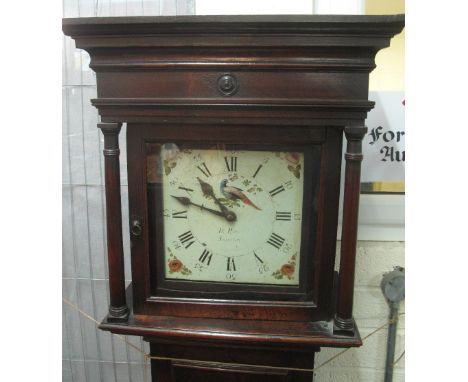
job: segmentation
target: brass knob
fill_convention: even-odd
[[[235,94],[238,88],[238,86],[237,81],[235,77],[229,74],[225,74],[219,78],[217,83],[219,92],[224,96],[229,96]]]
[[[131,226],[130,230],[133,236],[138,237],[142,234],[142,226],[140,221],[138,220],[133,220],[131,224]]]

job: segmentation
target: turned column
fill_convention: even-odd
[[[122,232],[121,196],[120,185],[120,167],[119,158],[120,152],[118,139],[122,124],[120,123],[98,123],[98,127],[102,130],[104,137],[105,177],[106,211],[108,264],[109,274],[110,303],[108,321],[126,321],[128,317],[128,308],[126,303],[125,288],[124,259]]]
[[[347,335],[353,335],[355,331],[352,312],[353,308],[354,281],[357,237],[358,217],[360,190],[360,183],[361,163],[363,158],[362,151],[362,140],[367,131],[366,126],[352,126],[345,128],[345,135],[347,139],[347,147],[344,155],[346,162],[344,194],[342,228],[340,262],[338,285],[337,308],[334,323],[334,332]]]

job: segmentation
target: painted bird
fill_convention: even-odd
[[[256,206],[243,192],[242,190],[236,187],[231,186],[227,186],[228,181],[225,179],[221,182],[220,186],[220,190],[223,195],[227,198],[231,200],[233,200],[240,199],[244,204],[249,205],[258,210],[262,210]]]

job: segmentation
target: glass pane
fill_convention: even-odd
[[[149,215],[161,224],[154,224],[150,236],[160,235],[163,245],[159,255],[164,257],[164,275],[165,279],[234,283],[282,285],[299,285],[300,258],[303,226],[304,165],[305,153],[276,148],[250,148],[218,145],[212,146],[193,146],[168,144],[148,144],[147,166],[148,206],[155,211]],[[162,204],[162,208],[158,213],[157,208]]]

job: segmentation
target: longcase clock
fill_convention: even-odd
[[[99,328],[116,333],[141,336],[150,343],[153,381],[311,381],[314,355],[323,346],[346,347],[362,345],[352,314],[362,136],[366,135],[365,117],[374,104],[367,99],[369,72],[375,67],[374,56],[404,27],[404,16],[390,16],[234,16],[134,17],[63,19],[63,31],[91,55],[91,68],[96,72],[98,97],[92,101],[102,117],[98,126],[104,135],[110,298],[109,313]],[[123,123],[127,124],[127,161],[128,165],[132,282],[126,290],[124,282],[121,205],[119,163],[118,136]],[[334,271],[343,134],[346,138],[343,227],[339,274]]]

